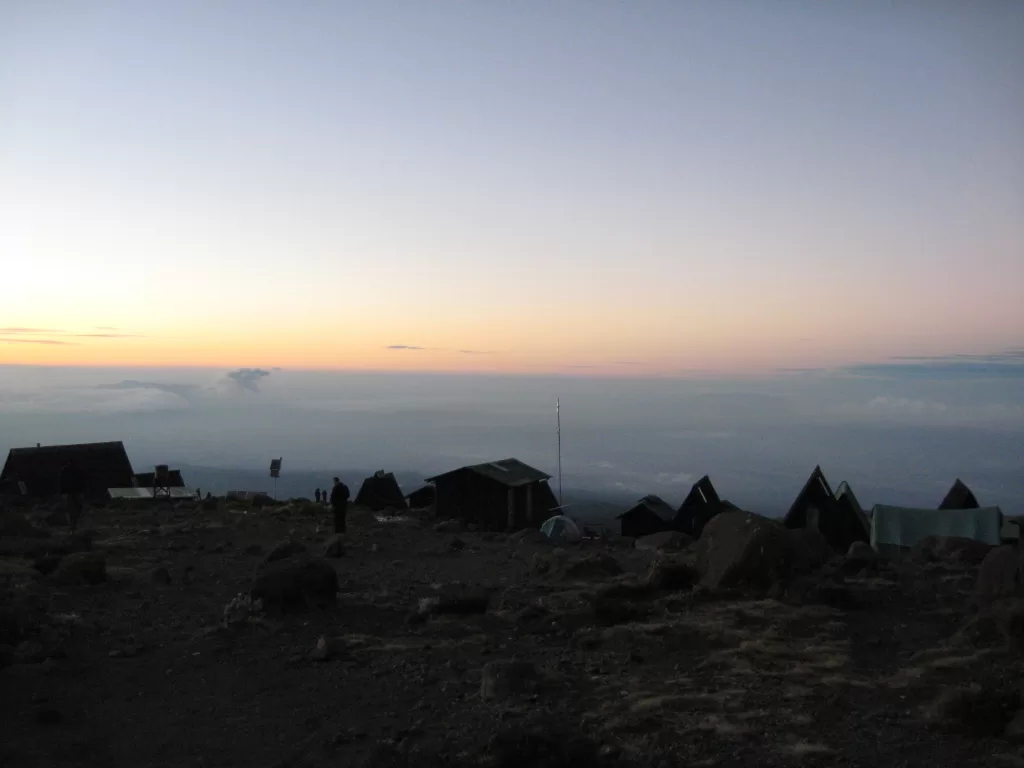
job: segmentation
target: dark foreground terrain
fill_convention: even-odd
[[[528,535],[480,534],[418,518],[385,522],[356,509],[340,556],[321,560],[328,536],[326,511],[301,503],[255,510],[226,505],[91,509],[83,523],[86,533],[72,538],[49,508],[7,508],[0,521],[0,766],[378,766],[1024,766],[1024,715],[1019,715],[1022,626],[970,608],[977,568],[958,556],[905,559],[896,564],[852,561],[841,557],[770,584],[690,588],[701,571],[693,543],[679,552],[634,549],[622,541],[593,541],[561,549]],[[264,605],[228,604],[249,592],[258,574]],[[337,597],[322,585],[324,566],[337,572]],[[309,584],[289,580],[297,567],[317,574]]]

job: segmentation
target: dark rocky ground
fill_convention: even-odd
[[[558,549],[532,536],[435,531],[434,520],[381,521],[355,510],[342,556],[324,561],[338,574],[338,597],[322,607],[288,588],[301,553],[261,566],[278,543],[289,538],[318,556],[329,536],[326,511],[302,504],[257,510],[181,504],[171,507],[90,509],[83,522],[87,534],[71,538],[48,508],[10,509],[0,517],[0,765],[6,766],[503,766],[1024,766],[1024,716],[1018,716],[1023,628],[999,614],[977,616],[969,605],[978,567],[953,556],[863,567],[839,557],[812,575],[793,575],[758,590],[689,588],[688,568],[699,566],[693,554],[639,550],[611,540]],[[225,616],[225,606],[249,591],[257,571],[290,611],[240,609]],[[644,579],[654,562],[681,564],[675,578]]]

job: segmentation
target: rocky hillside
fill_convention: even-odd
[[[719,516],[696,543],[676,535],[638,543],[612,538],[559,548],[532,531],[509,535],[465,531],[456,523],[417,518],[386,522],[353,510],[347,537],[332,538],[325,510],[304,503],[265,507],[189,503],[162,507],[121,506],[87,511],[81,533],[71,537],[54,507],[8,508],[0,516],[0,712],[4,725],[0,765],[15,766],[568,766],[1024,766],[1024,719],[1020,707],[1024,614],[1019,607],[1020,554],[936,540],[896,564],[879,560],[868,547],[835,558],[813,534],[787,532],[772,521],[741,513]]]

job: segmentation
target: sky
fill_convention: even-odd
[[[0,363],[55,366],[446,372],[636,378],[758,376],[781,369],[892,365],[898,357],[998,356],[1024,347],[1024,4],[1018,2],[657,2],[258,2],[48,2],[4,0],[0,4],[0,250],[5,285],[0,309]]]

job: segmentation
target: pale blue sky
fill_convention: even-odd
[[[636,360],[639,372],[694,367],[855,363],[893,355],[999,351],[1024,342],[1024,2],[336,2],[10,2],[0,2],[0,249],[17,278],[0,311],[0,326],[57,328],[108,325],[148,332],[154,340],[142,347],[0,344],[0,362],[236,363],[229,350],[265,348],[262,364],[524,370]],[[189,288],[177,302],[153,302],[139,286],[166,277]],[[395,343],[428,347],[416,361],[382,349]],[[437,349],[495,350],[493,357],[447,358]],[[250,300],[224,307],[227,284]],[[333,346],[298,341],[328,330]]]

